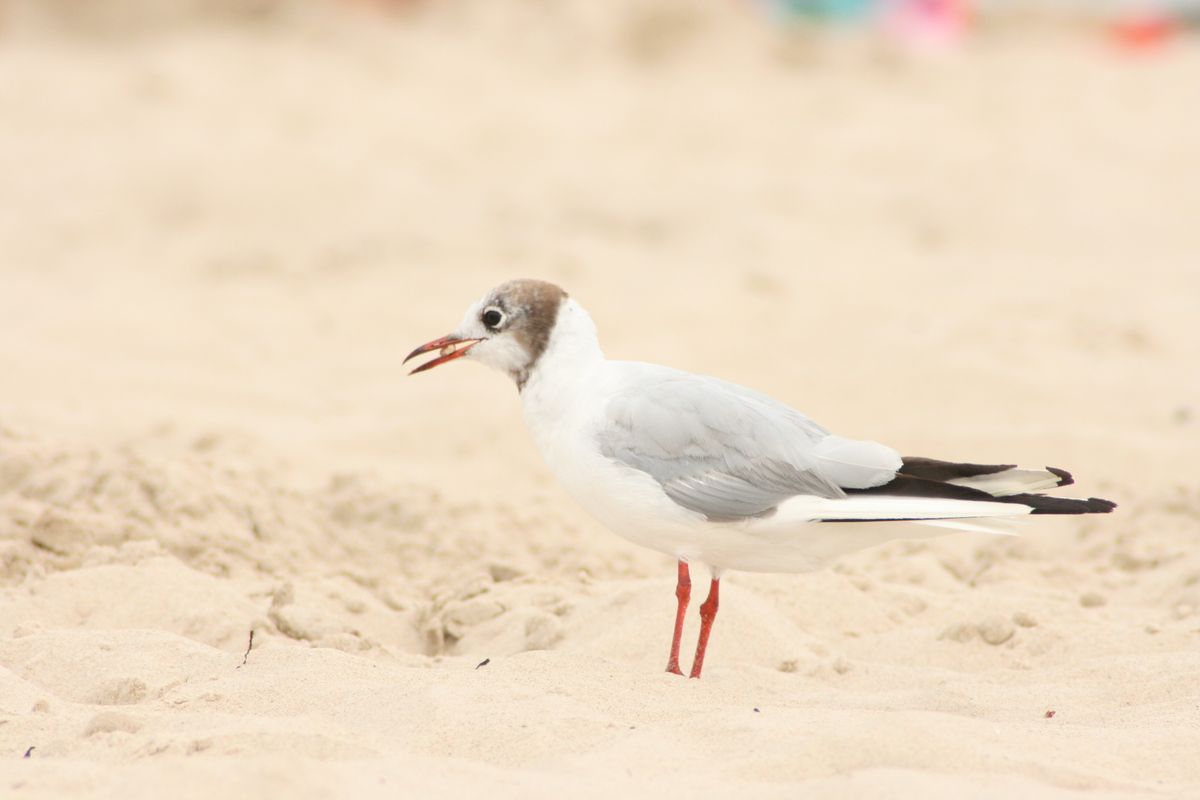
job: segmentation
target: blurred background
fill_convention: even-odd
[[[357,11],[400,18],[433,13],[465,23],[477,23],[480,13],[493,13],[520,19],[520,27],[551,21],[578,26],[616,15],[631,29],[647,24],[668,35],[699,21],[730,22],[724,15],[755,15],[768,24],[840,25],[871,30],[900,38],[957,39],[1006,26],[1027,31],[1030,25],[1055,25],[1065,29],[1106,28],[1119,39],[1127,38],[1132,29],[1139,28],[1142,45],[1149,39],[1168,38],[1196,22],[1200,12],[1198,0],[703,0],[694,4],[675,0],[652,0],[646,3],[619,0],[604,9],[591,9],[581,0],[514,0],[493,4],[476,0],[166,0],[5,0],[6,23],[11,30],[65,30],[94,33],[125,34],[210,23],[263,24]]]
[[[531,275],[562,283],[596,316],[608,353],[717,374],[773,393],[843,433],[879,438],[913,454],[1090,463],[1084,475],[1169,474],[1196,438],[1200,240],[1200,56],[1196,1],[939,0],[0,0],[0,413],[14,427],[87,440],[270,451],[305,474],[366,467],[398,479],[449,484],[466,471],[479,491],[510,495],[551,489],[519,422],[518,398],[504,379],[460,367],[404,382],[400,360],[413,346],[452,329],[467,304],[502,279]]]

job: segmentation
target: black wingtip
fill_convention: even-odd
[[[987,465],[981,464],[952,462],[922,457],[906,457],[902,457],[902,465],[897,472],[916,478],[944,482],[956,479],[968,478],[997,473],[1014,468],[1014,464]]]
[[[1072,498],[1058,498],[1045,495],[1027,494],[1023,495],[1013,495],[1001,499],[1005,502],[1013,502],[1032,506],[1031,514],[1075,514],[1110,513],[1118,506],[1115,502],[1099,498],[1078,499]]]
[[[1057,487],[1068,486],[1074,484],[1073,476],[1065,470],[1058,468],[1046,466],[1045,469],[1057,477],[1059,480]]]

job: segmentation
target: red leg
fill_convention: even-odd
[[[679,655],[682,633],[686,611],[690,600],[691,581],[687,563],[681,560],[678,563],[678,577],[676,593],[678,604],[673,637],[667,671],[676,674],[683,676],[679,666]]]
[[[700,608],[701,624],[698,643],[690,677],[695,679],[700,677],[708,641],[712,626],[719,607],[719,578],[714,577],[711,582],[710,591],[708,596]]]

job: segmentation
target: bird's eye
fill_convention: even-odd
[[[499,309],[495,307],[489,307],[482,314],[481,319],[485,326],[491,330],[497,330],[504,321],[505,317],[504,313]]]

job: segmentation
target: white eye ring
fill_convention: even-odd
[[[490,330],[497,330],[504,323],[506,316],[502,310],[495,306],[490,306],[485,309],[480,318],[484,325]]]

